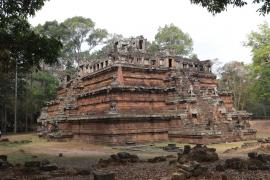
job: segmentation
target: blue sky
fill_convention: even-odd
[[[205,9],[199,6],[191,4],[189,0],[113,0],[51,0],[38,12],[35,17],[29,19],[31,24],[35,26],[40,23],[42,24],[46,21],[56,20],[60,22],[68,18],[75,16],[83,16],[91,19],[95,22],[97,27],[106,29],[111,33],[123,34],[125,37],[143,35],[149,40],[153,40],[158,28],[167,24],[173,23],[184,31],[190,34],[194,42],[194,51],[200,59],[217,59],[223,63],[235,60],[242,61],[246,63],[251,63],[251,54],[249,48],[243,47],[243,43],[247,38],[247,34],[257,29],[257,25],[266,21],[270,23],[270,16],[260,16],[256,11],[257,7],[251,5],[241,8],[235,8],[229,7],[227,11],[221,13],[214,16]]]

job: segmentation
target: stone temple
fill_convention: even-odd
[[[146,49],[146,39],[140,36],[135,38],[118,40],[104,58],[90,61],[80,65],[74,78],[66,77],[59,86],[56,99],[50,102],[44,107],[38,120],[39,127],[39,135],[55,139],[64,138],[84,141],[94,143],[123,144],[131,142],[143,142],[168,140],[180,142],[197,143],[213,143],[252,139],[256,137],[256,131],[250,128],[249,122],[250,114],[244,111],[236,111],[233,106],[231,93],[218,90],[216,77],[211,71],[212,64],[210,60],[201,61],[197,59],[189,59],[162,52],[151,55]]]

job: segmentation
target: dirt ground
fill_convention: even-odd
[[[255,121],[250,121],[251,127],[257,130],[257,136],[258,138],[265,137],[269,137],[270,135],[270,120],[255,120],[257,121],[253,120]]]
[[[8,155],[9,162],[13,164],[22,164],[26,161],[40,160],[47,159],[52,163],[56,163],[58,167],[68,170],[77,169],[86,169],[91,171],[95,169],[96,164],[100,158],[106,159],[112,154],[123,151],[134,154],[140,157],[140,159],[145,160],[152,157],[172,155],[176,156],[176,153],[164,151],[162,147],[166,146],[169,143],[174,143],[176,142],[162,142],[150,143],[133,146],[112,146],[88,144],[81,142],[54,142],[39,138],[34,134],[22,134],[18,135],[10,135],[6,136],[10,142],[4,142],[0,143],[0,154]],[[117,176],[117,179],[166,179],[176,170],[174,166],[169,166],[167,162],[152,164],[145,162],[141,163],[108,167],[104,170],[116,172]],[[247,153],[253,151],[266,153],[270,153],[270,147],[264,148],[260,146],[254,146],[246,148],[240,148],[245,143],[253,143],[256,141],[248,141],[246,142],[239,142],[216,144],[209,145],[208,147],[216,148],[218,154],[221,160],[233,157],[247,158]],[[252,121],[250,125],[258,131],[257,136],[260,137],[270,137],[270,121],[263,120],[261,121]],[[238,174],[238,176],[232,176],[228,179],[249,179],[253,177],[260,179],[270,179],[270,173],[266,172],[260,173],[256,172],[245,172],[244,174],[239,172],[230,171],[226,174]],[[202,177],[208,179],[221,179],[222,175],[221,173],[215,173],[210,177]],[[70,179],[74,179],[74,173],[65,177],[66,171],[64,171],[60,179]],[[87,175],[89,176],[75,176],[75,179],[90,179],[94,177]],[[44,176],[44,179],[59,179],[56,175],[54,176]],[[238,149],[230,151],[226,154],[226,150],[230,149],[238,147]],[[186,144],[176,143],[179,148],[182,147]],[[21,143],[22,140],[30,140],[26,143]],[[17,179],[24,179],[23,176],[18,176]],[[12,172],[10,170],[6,171],[6,175]],[[3,175],[0,169],[0,180]],[[28,178],[31,176],[25,179],[36,179],[35,177]],[[59,157],[60,152],[63,156]],[[259,175],[254,176],[256,173]]]

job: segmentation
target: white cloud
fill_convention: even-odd
[[[194,52],[197,53],[199,58],[204,59],[212,59],[217,58],[221,61],[226,62],[234,60],[240,60],[246,62],[251,62],[250,50],[242,46],[242,42],[246,40],[247,33],[257,29],[257,25],[266,21],[270,22],[269,15],[264,17],[259,15],[256,11],[257,7],[253,5],[241,8],[230,8],[225,12],[214,16],[199,6],[190,4],[190,0],[147,0],[116,0],[112,1],[106,0],[50,0],[41,10],[37,12],[36,16],[30,19],[30,23],[34,26],[40,23],[42,24],[46,21],[56,20],[61,21],[74,16],[83,16],[91,19],[96,22],[96,25],[101,28],[105,28],[111,33],[118,33],[128,37],[131,36],[143,35],[150,40],[153,40],[159,26],[163,26],[166,24],[173,23],[179,27],[185,32],[188,32],[194,40]]]

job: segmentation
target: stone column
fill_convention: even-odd
[[[122,68],[121,66],[118,66],[117,75],[116,76],[116,80],[117,84],[122,85],[124,84],[124,82]]]

